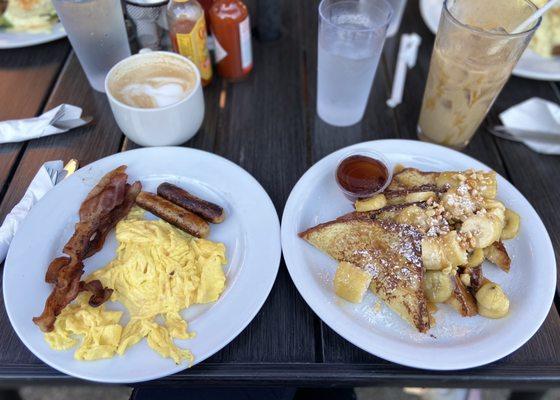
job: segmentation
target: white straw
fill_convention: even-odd
[[[397,63],[394,76],[394,80],[391,94],[391,98],[387,100],[387,104],[390,108],[394,108],[402,102],[404,88],[407,70],[415,66],[419,47],[421,43],[421,39],[419,35],[415,33],[410,34],[402,34],[397,59]]]
[[[540,17],[556,4],[558,0],[550,0],[546,5],[539,9],[528,18],[510,33],[514,34],[519,33],[524,31]]]

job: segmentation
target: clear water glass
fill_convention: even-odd
[[[319,7],[318,61],[317,110],[319,117],[329,124],[337,126],[348,126],[358,123],[363,117],[385,39],[388,26],[391,20],[392,8],[385,0],[322,0]]]
[[[104,92],[104,80],[109,70],[119,61],[131,55],[128,39],[126,32],[122,7],[120,0],[53,0],[53,4],[60,19],[68,35],[70,41],[90,84],[96,91]]]
[[[387,32],[387,37],[392,37],[398,32],[402,19],[405,8],[406,8],[407,0],[387,0],[392,8],[392,17]]]

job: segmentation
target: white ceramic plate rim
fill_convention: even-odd
[[[52,26],[52,32],[31,33],[21,32],[12,32],[6,29],[0,28],[0,49],[8,49],[28,47],[46,43],[66,37],[67,35],[63,27],[62,23],[59,22]]]
[[[548,59],[540,56],[528,49],[527,49],[514,69],[512,73],[514,75],[520,77],[537,80],[552,81],[560,81],[560,57],[553,59]],[[438,27],[438,18],[434,19],[433,11],[431,11],[431,7],[435,7],[434,3],[443,4],[443,0],[420,0],[420,13],[425,23],[432,33],[436,34]],[[537,61],[544,63],[555,63],[554,65],[558,64],[558,72],[542,71],[536,69],[530,66]]]
[[[157,153],[159,157],[190,157],[199,160],[204,159],[216,166],[216,173],[222,168],[228,168],[239,177],[239,181],[254,188],[254,201],[260,206],[253,211],[252,221],[243,221],[243,227],[250,224],[262,231],[244,232],[252,239],[267,235],[259,244],[256,240],[247,246],[242,263],[243,269],[231,285],[232,297],[243,298],[244,304],[229,304],[221,298],[206,312],[233,315],[227,325],[210,333],[209,341],[216,342],[208,353],[197,355],[193,366],[211,356],[224,347],[232,340],[251,322],[266,300],[275,281],[279,266],[281,253],[279,219],[270,197],[254,177],[237,165],[222,157],[200,150],[178,147],[155,147],[138,149],[116,154],[99,160],[84,167],[50,191],[36,204],[20,227],[8,254],[4,268],[3,282],[4,300],[8,316],[16,333],[31,352],[47,364],[60,371],[78,378],[107,383],[133,383],[161,378],[179,372],[188,368],[188,362],[172,366],[154,374],[130,377],[125,379],[111,376],[93,376],[86,373],[78,373],[63,363],[54,362],[48,357],[55,350],[45,351],[39,348],[33,341],[28,339],[25,326],[21,327],[13,319],[17,308],[11,301],[11,292],[25,289],[10,286],[13,274],[17,273],[17,263],[13,256],[20,241],[27,231],[41,215],[41,203],[45,202],[86,176],[93,169],[99,170],[103,174],[119,165],[126,164],[128,160],[148,154]],[[245,289],[253,282],[250,296],[245,295],[241,296],[239,291]],[[250,261],[253,265],[258,257],[258,267],[247,270],[247,265]],[[36,301],[44,302],[44,297]],[[154,357],[161,357],[154,352]],[[42,280],[43,276],[36,277]],[[147,357],[146,362],[151,362]]]
[[[287,201],[282,218],[281,231],[283,255],[290,275],[299,292],[316,314],[332,329],[354,345],[371,354],[402,365],[431,370],[455,370],[476,367],[501,359],[516,350],[532,337],[547,317],[554,297],[556,280],[556,262],[552,243],[544,225],[535,210],[517,189],[498,174],[499,186],[507,186],[515,192],[515,197],[524,203],[523,207],[538,230],[542,245],[540,253],[545,262],[538,264],[543,266],[542,276],[546,277],[543,287],[539,287],[540,294],[544,300],[541,308],[535,309],[525,330],[514,337],[507,346],[502,346],[490,352],[481,352],[471,346],[468,353],[459,357],[446,348],[438,352],[437,357],[430,356],[424,349],[415,347],[413,342],[399,348],[390,347],[394,343],[358,324],[335,304],[327,302],[317,283],[310,280],[303,271],[308,267],[305,262],[299,255],[298,247],[307,245],[297,236],[299,220],[305,197],[309,187],[319,180],[326,167],[332,169],[343,154],[353,149],[369,149],[387,154],[392,153],[412,154],[420,157],[437,159],[443,154],[447,154],[447,159],[454,159],[469,163],[474,169],[490,170],[488,166],[462,153],[437,145],[411,140],[388,139],[361,143],[341,149],[323,158],[314,165],[302,176],[293,189]],[[455,357],[448,357],[451,353]],[[399,318],[395,313],[394,318]]]

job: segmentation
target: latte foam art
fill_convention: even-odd
[[[185,98],[190,91],[184,81],[173,77],[160,77],[153,78],[144,83],[132,83],[123,88],[121,92],[124,99],[127,104],[131,104],[140,107],[164,107],[178,102]]]
[[[156,52],[151,55],[142,55],[130,57],[129,61],[125,61],[112,72],[108,82],[109,92],[119,101],[129,106],[137,108],[160,108],[170,106],[178,103],[185,99],[196,89],[199,78],[196,73],[196,67],[188,63],[181,58]]]

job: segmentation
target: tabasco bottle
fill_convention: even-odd
[[[209,14],[211,25],[211,31],[214,37],[216,66],[219,75],[229,80],[237,81],[246,77],[253,68],[251,33],[249,15],[246,5],[240,0],[216,0],[210,9]]]
[[[167,19],[172,43],[174,51],[190,59],[198,68],[200,72],[203,85],[207,85],[212,80],[212,68],[207,45],[207,34],[204,14],[204,10],[196,0],[170,0],[167,6]]]

